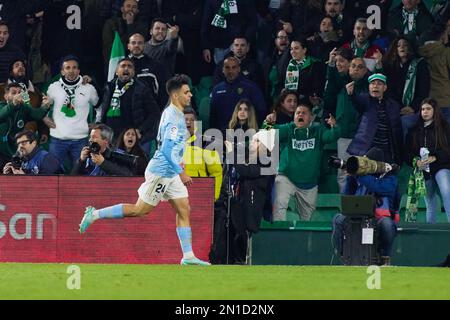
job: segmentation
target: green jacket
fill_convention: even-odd
[[[0,105],[0,153],[9,157],[13,155],[17,149],[14,138],[16,134],[24,129],[25,123],[34,120],[41,120],[47,113],[47,109],[43,108],[34,108],[29,105],[22,104],[17,106],[2,102]]]
[[[348,74],[340,74],[335,66],[327,65],[327,72],[326,81],[323,98],[324,102],[324,106],[325,112],[330,112],[335,115],[336,109],[337,100],[336,98],[338,94],[344,87],[345,90],[345,85],[351,81],[351,80]]]
[[[323,125],[315,123],[311,124],[309,128],[297,128],[294,122],[282,125],[274,125],[274,129],[279,129],[279,142],[287,144],[281,153],[278,173],[286,176],[298,187],[304,189],[309,189],[317,185],[319,180],[322,154],[324,145],[330,143],[334,142],[340,137],[340,129],[337,127],[328,129]]]
[[[347,92],[345,86],[339,93],[337,97],[336,121],[339,126],[341,130],[341,138],[347,138],[352,139],[356,133],[360,122],[361,114],[356,110],[350,97]],[[361,93],[368,91],[368,86],[367,77],[364,77],[363,79],[356,81],[354,89],[354,95],[358,95]]]

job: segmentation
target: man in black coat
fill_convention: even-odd
[[[169,77],[168,72],[162,63],[144,54],[145,39],[143,35],[136,33],[131,36],[128,42],[129,58],[134,62],[136,77],[146,83],[148,87],[152,90],[153,96],[157,102],[162,111],[166,105],[168,100],[168,96],[165,88],[165,84]]]
[[[116,78],[107,84],[105,89],[103,103],[97,111],[97,117],[96,121],[104,123],[112,128],[116,137],[125,129],[130,127],[136,128],[141,139],[141,144],[146,146],[150,141],[156,137],[158,124],[160,119],[160,109],[154,98],[150,88],[142,81],[135,78],[135,69],[133,61],[128,58],[123,58],[119,63],[116,70]],[[144,151],[149,151],[145,148]]]

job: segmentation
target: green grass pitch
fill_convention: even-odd
[[[450,299],[450,268],[380,267],[380,289],[367,289],[368,278],[374,274],[367,274],[367,267],[279,266],[214,266],[208,267],[165,265],[118,265],[78,264],[80,272],[80,289],[67,289],[68,278],[76,274],[67,273],[69,264],[44,264],[0,263],[0,299],[127,299],[186,300],[199,299],[203,300],[214,299],[220,300],[235,299],[239,300],[250,299],[294,300],[301,299]]]

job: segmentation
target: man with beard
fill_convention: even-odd
[[[353,25],[354,19],[346,13],[344,11],[344,0],[325,0],[324,5],[324,15],[319,17],[315,19],[311,19],[299,35],[302,39],[304,37],[308,38],[312,36],[317,32],[319,32],[319,28],[320,22],[325,15],[332,18],[336,27],[335,29],[337,32],[340,41],[347,41],[351,36],[351,32]]]
[[[369,43],[369,38],[372,32],[368,27],[366,18],[358,18],[354,25],[353,33],[354,37],[351,41],[344,44],[342,47],[353,50],[354,56],[372,60],[374,66],[376,62],[375,60],[378,56],[382,54],[383,51],[378,45]]]
[[[155,99],[156,99],[161,110],[163,110],[167,103],[168,98],[167,93],[164,87],[165,84],[168,79],[167,71],[163,64],[144,54],[144,50],[145,40],[143,35],[137,33],[130,36],[128,43],[129,57],[133,62],[135,66],[136,77],[146,83],[152,91]]]
[[[336,121],[330,114],[327,123],[331,128],[327,129],[324,125],[313,123],[313,115],[311,106],[307,104],[300,104],[296,109],[293,122],[281,125],[276,125],[276,113],[269,114],[264,123],[264,127],[273,126],[273,128],[279,130],[279,143],[287,145],[283,149],[280,156],[280,161],[274,187],[273,221],[286,221],[286,212],[290,198],[295,195],[298,213],[302,220],[309,221],[315,209],[318,191],[318,182],[320,174],[321,159],[324,145],[335,142],[339,137],[340,133],[340,129],[336,126]]]
[[[125,0],[121,8],[121,15],[119,16],[112,17],[106,21],[103,30],[103,57],[106,64],[110,60],[111,48],[114,40],[115,32],[118,32],[124,46],[125,47],[131,35],[136,33],[145,34],[146,32],[146,24],[139,19],[139,15],[138,2],[135,0]]]
[[[0,91],[4,91],[6,85],[10,83],[17,83],[22,87],[26,100],[30,99],[30,105],[35,108],[40,108],[42,100],[42,95],[40,91],[35,87],[29,79],[27,75],[27,68],[25,60],[19,59],[11,63],[10,71],[10,75],[6,83],[0,86]],[[32,130],[34,132],[38,131],[40,136],[40,143],[42,144],[47,142],[49,133],[48,127],[41,121],[32,121],[25,124],[25,128]]]
[[[53,106],[52,117],[52,121],[47,121],[50,128],[50,138],[49,151],[63,164],[67,157],[70,156],[72,166],[78,158],[83,147],[87,145],[89,132],[89,122],[93,122],[92,110],[97,104],[99,99],[96,89],[90,84],[83,84],[83,79],[80,75],[79,61],[77,57],[73,56],[68,56],[63,59],[61,66],[61,77],[59,81],[52,83],[48,89],[47,94],[48,98],[43,101],[44,105]]]
[[[103,103],[97,112],[97,122],[105,124],[112,128],[116,137],[127,127],[136,128],[141,142],[141,146],[146,153],[149,154],[151,140],[156,137],[157,129],[161,114],[160,109],[154,98],[150,88],[142,81],[135,78],[135,67],[133,61],[129,58],[123,58],[118,64],[116,71],[116,78],[107,84],[104,93]]]
[[[25,55],[20,49],[9,42],[10,32],[8,24],[4,21],[0,21],[0,83],[5,82],[9,76],[8,69],[13,61],[19,59],[25,60]]]
[[[145,44],[144,53],[148,56],[160,62],[168,68],[169,76],[173,75],[175,71],[176,56],[178,45],[178,37],[179,27],[175,25],[173,27],[160,18],[155,18],[152,22],[150,30],[150,40]]]

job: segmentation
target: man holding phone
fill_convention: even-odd
[[[168,67],[169,78],[174,75],[176,58],[179,36],[178,38],[179,26],[173,26],[167,23],[161,18],[155,18],[152,22],[150,30],[150,40],[146,44],[144,50],[144,54],[158,61]]]

